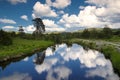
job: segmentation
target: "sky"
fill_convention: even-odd
[[[19,27],[19,26],[23,26],[24,30],[28,33],[32,33],[35,29],[35,28],[33,25],[32,19],[36,18],[40,18],[44,21],[43,22],[45,25],[46,32],[51,32],[56,31],[54,32],[60,31],[58,32],[63,32],[65,31],[70,32],[87,28],[102,28],[106,25],[111,28],[116,28],[116,29],[120,28],[120,0],[0,0],[0,29],[2,29],[8,31],[18,31]]]

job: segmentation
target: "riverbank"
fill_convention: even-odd
[[[113,67],[116,73],[117,72],[120,76],[120,63],[119,65],[120,61],[120,49],[119,51],[120,47],[119,44],[115,44],[111,42],[101,41],[103,40],[99,41],[101,40],[96,41],[98,40],[93,40],[79,39],[72,39],[68,41],[65,41],[69,44],[73,43],[77,43],[85,47],[86,49],[86,47],[97,50],[101,52],[105,55],[106,58],[110,59],[113,65]]]
[[[30,40],[18,38],[14,38],[13,40],[13,44],[8,46],[0,46],[0,62],[7,61],[7,60],[16,58],[31,54],[42,49],[42,50],[48,47],[49,46],[53,45],[54,43],[51,41],[37,40]]]

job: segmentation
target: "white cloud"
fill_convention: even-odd
[[[32,80],[32,78],[27,74],[29,73],[13,73],[15,74],[5,77],[1,78],[0,80]]]
[[[6,18],[2,19],[4,18],[0,18],[0,23],[11,24],[16,24],[16,22],[15,21],[10,19],[4,19]]]
[[[59,20],[58,24],[60,24],[60,25],[65,27],[65,31],[75,31],[81,29],[83,27],[80,25],[80,21],[78,16],[74,14],[70,15],[68,14],[64,14],[60,20]]]
[[[46,32],[58,31],[62,32],[60,31],[65,31],[65,29],[56,24],[53,20],[45,19],[43,19],[43,22],[45,26]]]
[[[56,58],[51,58],[49,59],[45,59],[43,64],[39,65],[35,65],[35,70],[40,74],[45,71],[47,71],[51,69],[53,65],[55,65],[57,63],[58,59]]]
[[[94,4],[94,6],[83,6],[85,7],[81,6],[79,7],[80,9],[79,14],[73,14],[69,15],[68,13],[63,15],[61,19],[60,19],[58,23],[63,26],[65,26],[65,30],[67,31],[67,30],[71,31],[78,30],[82,28],[91,28],[93,27],[98,28],[106,26],[104,25],[108,25],[112,28],[120,28],[120,15],[119,17],[120,13],[120,7],[119,3],[120,5],[120,0],[106,0],[108,1],[104,0],[88,0],[84,2],[91,4]]]
[[[50,0],[46,0],[46,3],[49,5],[59,9],[63,9],[71,4],[71,0],[63,0],[65,1],[61,0],[56,0],[53,2]]]
[[[57,15],[55,11],[50,8],[47,4],[41,4],[38,0],[38,3],[37,1],[33,7],[33,12],[32,16],[33,18],[42,17],[56,17]]]
[[[49,71],[48,72],[47,79],[45,80],[62,80],[60,79],[68,80],[69,75],[73,72],[68,68],[64,66],[59,66],[61,67],[58,67]],[[54,77],[53,74],[56,73],[57,77]]]
[[[102,25],[100,25],[101,23],[98,18],[95,14],[94,12],[97,10],[95,6],[88,6],[83,9],[85,10],[80,11],[80,13],[78,15],[80,23],[81,26],[88,27],[88,28],[93,27],[98,27]]]
[[[26,62],[29,60],[29,57],[26,57],[22,60]]]
[[[67,24],[79,23],[79,18],[74,14],[73,14],[69,16],[69,14],[64,14],[62,17],[62,19],[60,19],[60,23],[69,23]]]
[[[8,0],[11,4],[15,4],[22,3],[27,3],[27,0]]]
[[[46,27],[52,27],[50,28],[54,27],[58,27],[57,23],[56,25],[55,22],[53,20],[45,19],[43,19],[43,22]]]
[[[59,22],[60,23],[64,25],[64,26],[68,28],[79,27],[89,27],[87,28],[93,27],[97,27],[101,26],[102,22],[101,23],[96,15],[97,13],[97,15],[101,15],[102,13],[100,9],[102,8],[95,9],[97,8],[94,6],[88,6],[86,7],[82,10],[80,12],[78,15],[72,14],[73,15],[65,14],[63,15]],[[102,10],[104,10],[103,7]],[[93,12],[97,11],[96,12],[96,13]]]
[[[15,27],[13,26],[4,26],[3,29],[7,28],[11,28],[10,29]]]
[[[33,33],[31,32],[35,31],[36,28],[32,25],[29,25],[25,27],[24,26],[25,32],[29,33]]]
[[[27,15],[22,15],[20,18],[27,21],[28,19]]]
[[[72,14],[73,15],[65,14],[63,15],[59,22],[61,24],[70,29],[75,28],[77,29],[77,27],[88,27],[86,28],[97,27],[95,28],[104,27],[106,25],[110,25],[112,29],[113,28],[117,28],[116,27],[118,28],[120,26],[119,24],[120,18],[119,13],[120,15],[119,11],[117,12],[112,9],[108,9],[104,7],[100,7],[98,8],[95,6],[85,6],[87,7],[83,7],[85,8],[81,10],[80,11],[78,15]],[[115,26],[116,25],[118,26]]]
[[[18,27],[10,26],[3,26],[2,29],[6,31],[17,31],[18,29]]]
[[[119,8],[120,7],[119,3],[120,5],[120,1],[118,0],[87,0],[85,1],[86,3],[95,4],[97,6],[101,6],[99,7],[103,6],[106,7],[110,7]]]
[[[113,69],[111,66],[112,66],[111,63],[107,63],[109,64],[105,64],[107,65],[103,67],[105,68],[99,66],[98,68],[90,70],[87,71],[86,77],[90,77],[99,76],[105,78],[105,80],[119,80],[119,79],[118,75],[114,74]]]
[[[103,23],[105,23],[109,25],[112,25],[110,24],[114,25],[119,24],[120,18],[119,14],[120,16],[120,9],[119,11],[120,7],[119,3],[120,5],[120,0],[87,0],[86,2],[90,4],[93,4],[97,6],[99,8],[97,8],[93,11],[95,12],[94,15],[98,13],[100,15],[96,15],[99,20]],[[112,26],[112,28],[117,28],[114,26]]]
[[[53,55],[52,48],[48,47],[45,52],[46,56],[50,56]]]
[[[60,14],[64,14],[65,12],[61,10],[62,11],[57,12]]]
[[[84,6],[80,6],[79,9],[84,9],[85,7]]]

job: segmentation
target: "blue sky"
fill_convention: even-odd
[[[34,25],[33,27],[32,19],[33,19],[37,17],[43,18],[42,19],[46,27],[46,31],[48,32],[55,31],[75,31],[80,29],[89,28],[101,28],[107,25],[112,28],[120,28],[120,4],[120,0],[0,0],[0,28],[5,30],[10,31],[12,30],[17,31],[18,30],[18,26],[22,25],[24,28],[26,32],[31,32],[35,30]]]

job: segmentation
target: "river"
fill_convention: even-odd
[[[111,62],[108,58],[107,60],[104,55],[98,51],[93,50],[89,49],[85,49],[80,45],[76,44],[72,44],[72,46],[68,46],[65,44],[59,44],[61,45],[57,45],[50,47],[49,47],[45,50],[41,52],[38,52],[33,55],[20,60],[21,61],[12,62],[8,65],[7,65],[3,68],[4,65],[0,67],[0,80],[120,80],[120,77],[115,73],[114,72]]]

